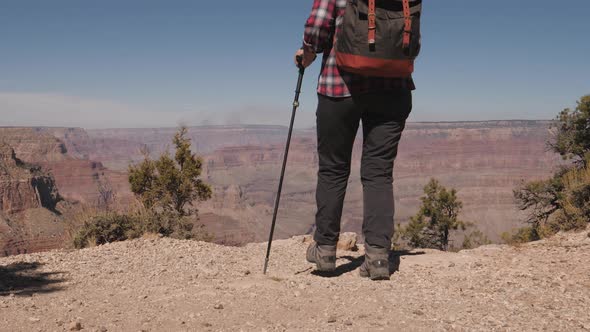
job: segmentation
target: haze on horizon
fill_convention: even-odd
[[[72,0],[44,2],[7,0],[0,3],[0,126],[49,126],[95,128],[138,127],[172,127],[182,123],[190,126],[216,124],[287,124],[296,76],[290,57],[301,42],[302,28],[312,3],[260,0],[254,4],[235,0],[199,3],[188,0],[165,2],[150,0],[104,1],[90,4]],[[514,119],[551,119],[563,108],[572,106],[579,97],[590,92],[590,67],[587,62],[590,46],[586,41],[590,23],[586,17],[590,4],[587,0],[570,0],[565,11],[550,0],[534,0],[485,2],[446,0],[425,3],[423,30],[423,52],[417,65],[415,103],[411,121],[468,121]],[[318,60],[307,72],[297,127],[311,128],[315,121],[315,80],[320,69]]]

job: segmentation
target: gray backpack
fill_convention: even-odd
[[[401,78],[410,77],[414,70],[414,61],[419,54],[421,45],[420,22],[422,7],[422,0],[349,0],[346,9],[341,27],[336,37],[335,48],[337,62],[339,69],[349,72],[367,76]]]

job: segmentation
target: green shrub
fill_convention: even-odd
[[[190,239],[194,237],[193,231],[194,225],[193,221],[190,217],[182,216],[175,212],[171,211],[165,211],[158,213],[153,213],[147,212],[142,214],[141,222],[142,224],[142,233],[162,234],[163,236],[176,238],[179,239]]]
[[[81,226],[74,236],[74,247],[79,248],[136,238],[146,234],[160,234],[167,237],[182,239],[194,239],[206,241],[212,240],[212,236],[205,232],[202,226],[197,229],[193,228],[198,220],[198,211],[192,204],[210,199],[212,194],[211,187],[202,181],[201,177],[202,169],[202,159],[191,152],[191,140],[187,138],[188,132],[187,127],[181,127],[175,136],[173,142],[176,149],[174,157],[166,153],[156,160],[151,160],[147,153],[143,162],[130,166],[128,179],[131,187],[131,191],[135,194],[142,206],[140,210],[130,214],[108,213],[98,214],[84,219]],[[102,195],[107,198],[112,198],[110,193],[103,190]]]
[[[428,184],[424,187],[424,195],[421,199],[422,203],[420,209],[416,215],[412,217],[410,223],[401,231],[403,239],[407,241],[410,246],[417,248],[431,248],[445,251],[449,249],[449,238],[452,231],[460,229],[466,230],[466,223],[458,219],[462,204],[457,197],[457,192],[454,188],[449,190],[443,186],[435,179],[431,179]]]
[[[196,202],[201,202],[210,199],[212,195],[211,187],[201,179],[203,159],[192,153],[190,139],[186,137],[188,132],[186,127],[181,127],[175,136],[173,141],[176,151],[174,158],[168,153],[163,154],[159,159],[155,160],[150,159],[146,152],[145,158],[140,164],[129,166],[129,175],[128,179],[131,186],[131,190],[147,210],[174,212],[181,216],[197,215],[198,211],[192,206]]]
[[[108,213],[93,217],[85,222],[74,237],[74,246],[77,248],[82,248],[90,246],[99,245],[112,242],[121,241],[138,237],[140,235],[137,229],[138,220],[134,216],[126,215],[121,215],[113,213]]]
[[[530,242],[539,240],[541,238],[538,232],[538,230],[531,226],[521,228],[517,229],[514,233],[506,232],[502,233],[501,237],[504,243],[511,245],[516,245]]]
[[[477,229],[470,232],[471,233],[465,235],[462,245],[462,249],[473,249],[479,247],[483,245],[487,245],[492,243],[487,237],[484,233]]]
[[[193,239],[205,241],[212,241],[212,236],[203,230],[203,225],[195,229],[196,217],[181,216],[177,213],[169,211],[157,212],[152,212],[148,210],[144,210],[135,213],[125,214],[108,213],[95,216],[87,220],[78,231],[74,238],[74,246],[77,248],[82,248],[114,242],[138,238],[146,234],[161,234],[162,236],[180,239]]]
[[[571,162],[555,173],[553,177],[547,180],[526,183],[513,192],[521,210],[530,212],[527,222],[531,226],[520,230],[514,235],[506,234],[507,242],[534,240],[550,236],[560,231],[584,230],[590,222],[590,95],[581,98],[574,110],[566,109],[560,113],[553,128],[555,135],[549,145],[552,150]]]
[[[590,221],[590,156],[588,156],[585,162],[585,166],[572,169],[563,176],[564,187],[562,203],[563,208],[558,214],[556,219],[561,230],[580,230],[584,229]]]

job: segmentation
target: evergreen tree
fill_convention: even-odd
[[[459,229],[465,230],[466,223],[457,218],[462,207],[462,203],[457,199],[457,193],[455,189],[448,190],[435,179],[431,179],[429,183],[424,187],[425,196],[421,198],[422,204],[420,209],[403,231],[402,237],[408,241],[412,247],[431,248],[447,251],[449,248],[449,237],[451,231]]]
[[[563,158],[568,160],[573,159],[576,164],[586,164],[587,157],[590,152],[590,95],[586,95],[578,101],[575,110],[567,109],[563,110],[557,117],[556,135],[550,145],[554,151],[560,154]]]
[[[141,163],[129,166],[129,180],[132,192],[136,195],[147,209],[154,210],[162,210],[168,212],[174,212],[181,216],[196,214],[197,210],[192,208],[194,202],[207,200],[211,198],[212,190],[200,177],[202,172],[202,159],[191,152],[191,142],[187,135],[187,127],[181,127],[175,136],[173,142],[176,150],[174,160],[168,152],[164,154],[157,160],[151,160],[147,154]]]
[[[537,240],[555,233],[561,230],[570,230],[583,228],[590,220],[588,216],[590,209],[590,178],[588,171],[590,164],[590,95],[586,95],[579,100],[575,109],[565,109],[558,115],[554,130],[555,134],[549,146],[565,160],[571,160],[570,164],[559,169],[551,179],[525,183],[514,191],[514,196],[521,210],[530,212],[527,222],[531,224],[529,228],[519,230],[512,240],[518,242],[521,238],[527,240]],[[527,234],[523,238],[522,234]]]

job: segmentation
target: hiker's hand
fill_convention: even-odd
[[[298,68],[300,64],[297,57],[301,57],[301,65],[305,68],[312,64],[316,57],[315,53],[308,52],[303,49],[300,49],[296,52],[295,57],[295,63]]]

